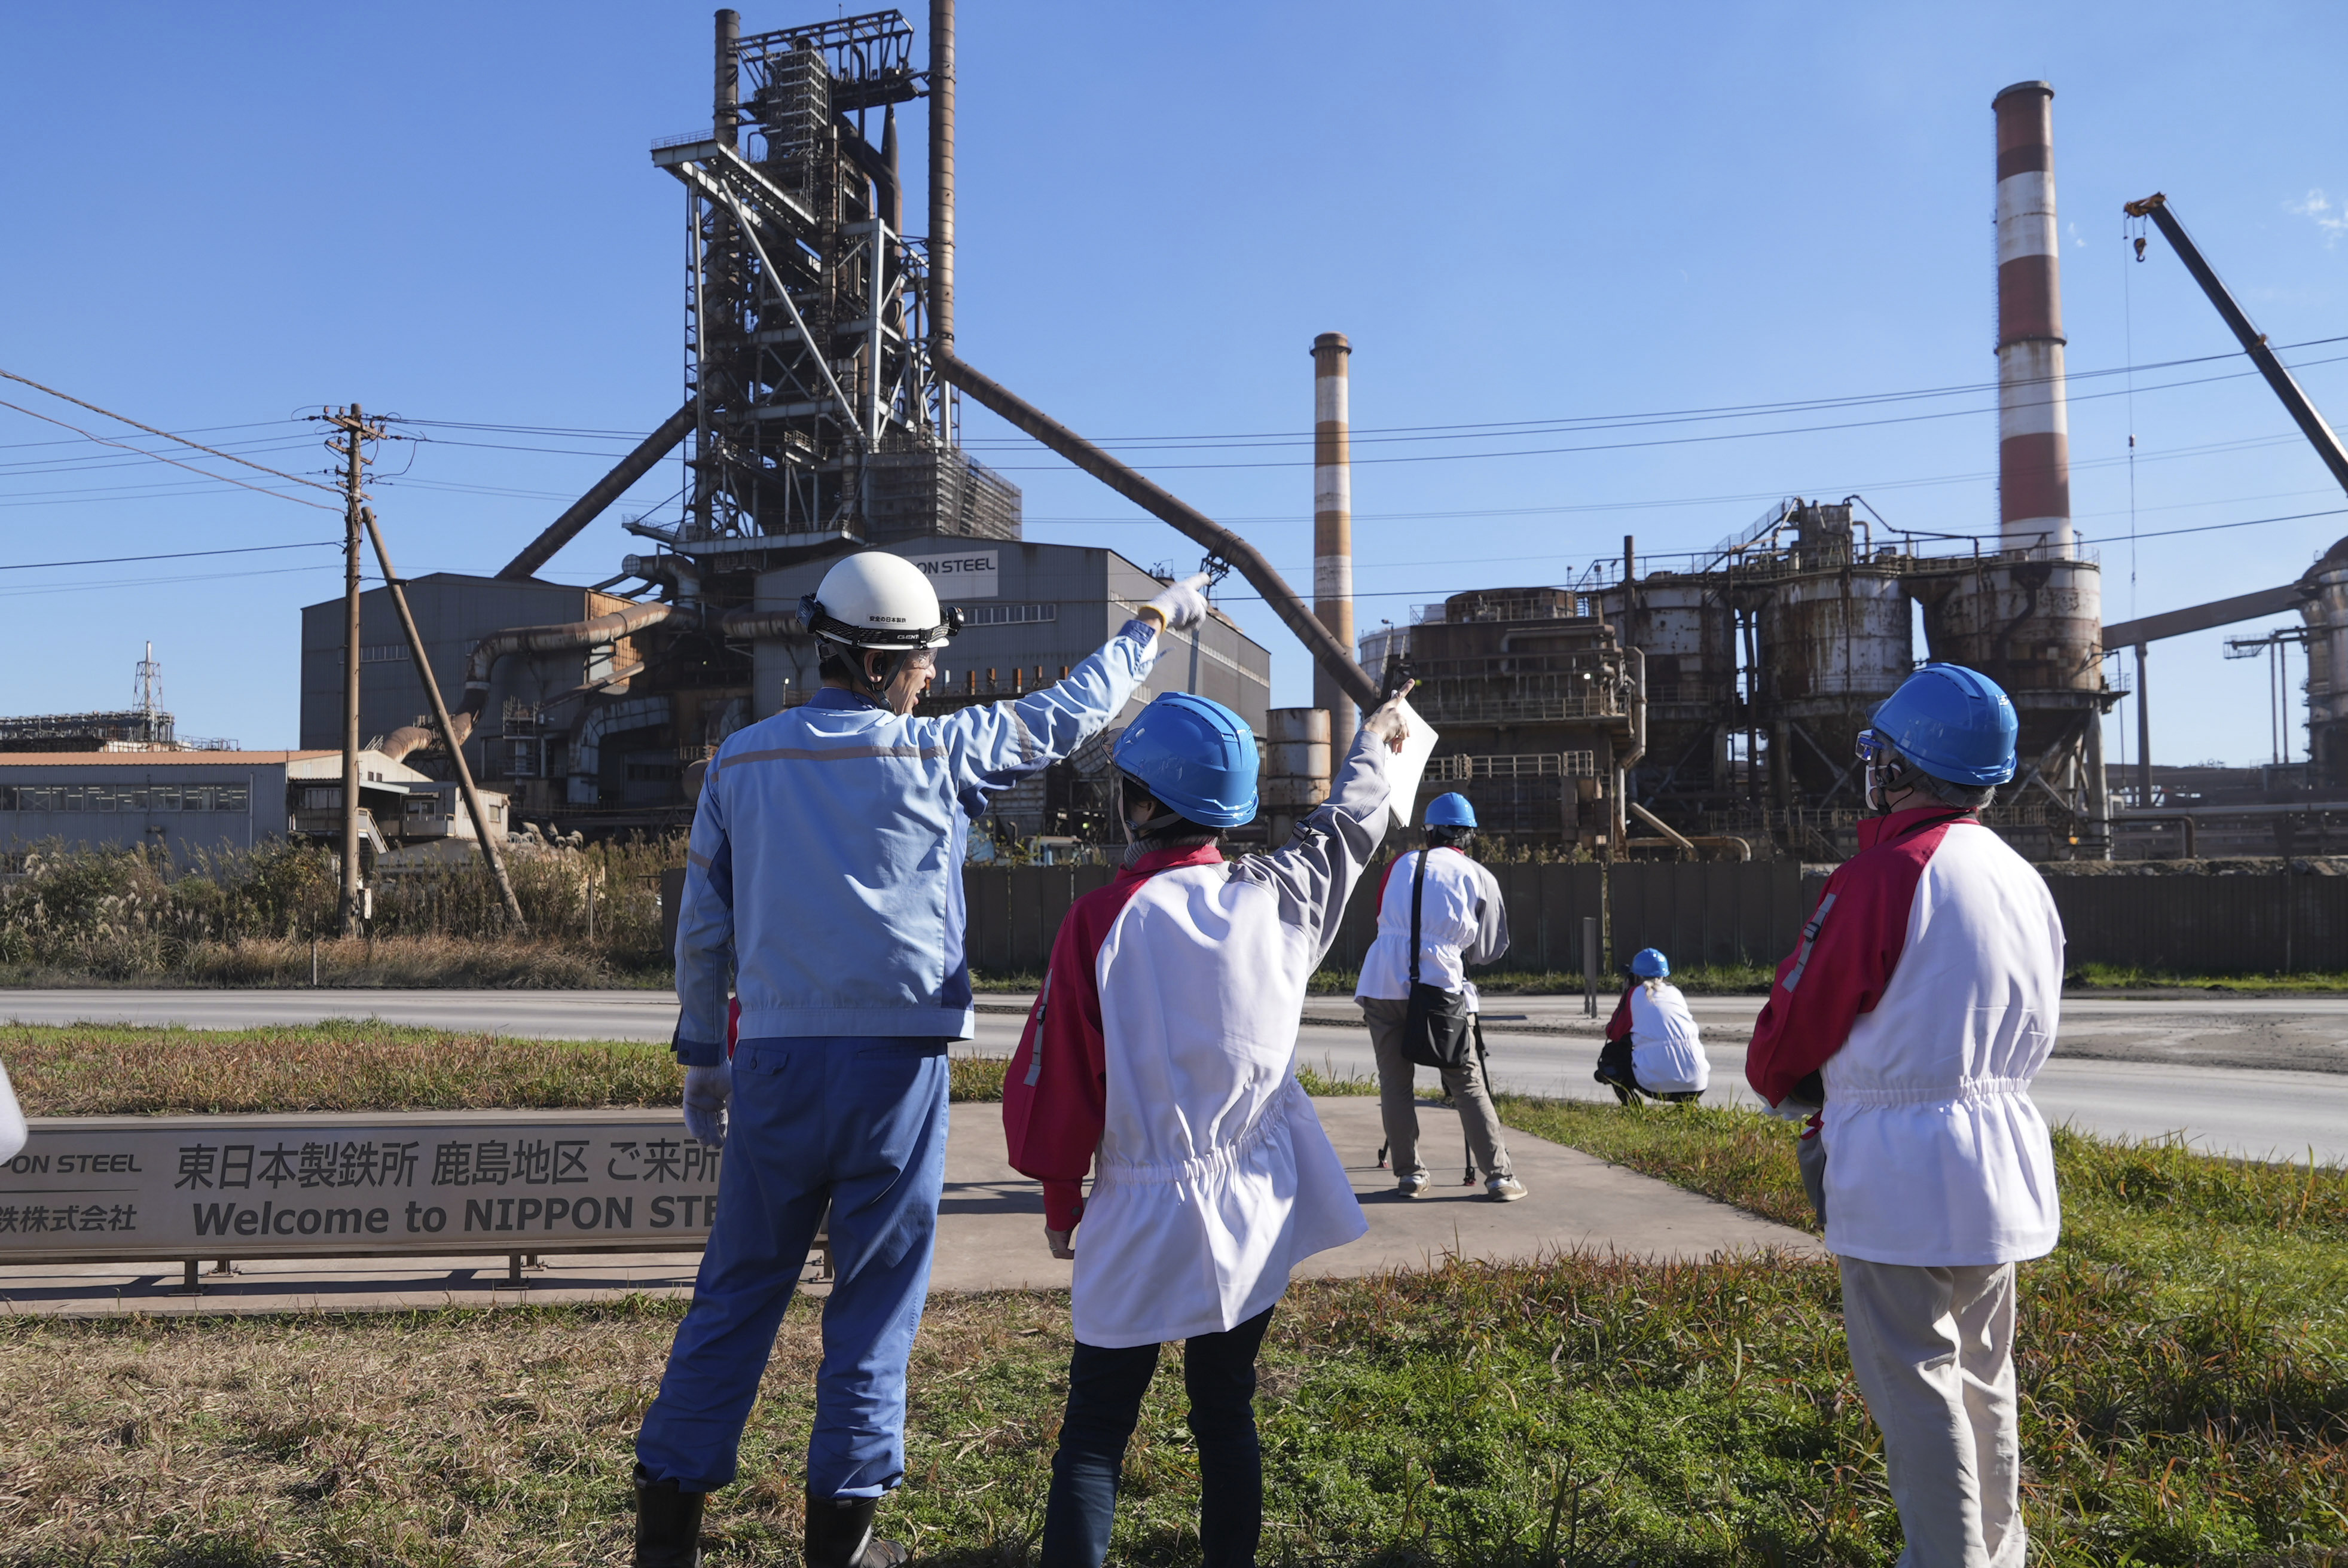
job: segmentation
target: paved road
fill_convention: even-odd
[[[2217,996],[2152,1000],[2066,999],[2055,1059],[2036,1081],[2035,1098],[2050,1118],[2104,1132],[2149,1136],[2180,1132],[2203,1148],[2240,1153],[2348,1163],[2348,998],[2248,999]],[[674,999],[656,991],[185,990],[12,991],[0,996],[0,1016],[20,1022],[175,1023],[220,1029],[351,1017],[534,1037],[669,1040],[675,1015]],[[1523,1092],[1595,1098],[1603,1092],[1590,1080],[1600,1025],[1581,1016],[1579,998],[1488,998],[1493,1082]],[[1301,1060],[1326,1072],[1372,1074],[1368,1040],[1350,1002],[1314,998],[1300,1043]],[[1742,1081],[1743,1047],[1761,998],[1693,998],[1709,1047],[1717,1092],[1727,1101],[1750,1102]],[[990,998],[969,1051],[1006,1055],[1016,1041],[1022,998]]]

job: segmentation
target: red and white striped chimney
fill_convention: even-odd
[[[2030,80],[2005,88],[1993,99],[1996,133],[2001,538],[2003,548],[2031,551],[2041,557],[2069,557],[2073,551],[2057,228],[2051,130],[2051,84]]]
[[[1317,335],[1312,349],[1315,371],[1314,524],[1314,615],[1350,655],[1354,652],[1351,536],[1348,341],[1343,333],[1326,333]],[[1349,744],[1356,724],[1354,703],[1331,676],[1315,664],[1313,706],[1330,710],[1333,737],[1344,736]]]

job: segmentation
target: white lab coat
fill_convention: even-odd
[[[1331,798],[1279,853],[1231,863],[1186,866],[1157,873],[1122,907],[1096,959],[1105,1050],[1106,1114],[1076,1248],[1071,1308],[1076,1338],[1087,1345],[1124,1348],[1227,1330],[1276,1303],[1301,1259],[1359,1238],[1368,1229],[1346,1173],[1293,1073],[1296,1041],[1306,985],[1333,936],[1352,886],[1384,831],[1387,789],[1375,740],[1358,740]]]
[[[1701,1092],[1709,1086],[1708,1059],[1683,993],[1666,982],[1654,985],[1636,984],[1630,989],[1633,1072],[1640,1088],[1654,1092]]]

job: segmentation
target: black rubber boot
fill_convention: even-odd
[[[806,1513],[805,1558],[808,1568],[894,1568],[907,1561],[911,1553],[902,1544],[875,1538],[871,1531],[879,1500],[869,1498],[819,1499],[811,1494],[807,1498]]]
[[[633,1568],[698,1568],[702,1557],[697,1545],[705,1494],[681,1491],[675,1481],[649,1483],[640,1465],[635,1477],[636,1526]]]

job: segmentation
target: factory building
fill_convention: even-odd
[[[118,751],[0,753],[0,848],[15,855],[53,842],[67,848],[144,847],[183,860],[199,854],[252,849],[272,840],[297,837],[338,838],[341,820],[341,754],[339,751]],[[452,784],[443,784],[375,750],[360,753],[362,833],[376,852],[476,835]],[[484,793],[483,804],[498,832],[510,829],[504,796]]]

